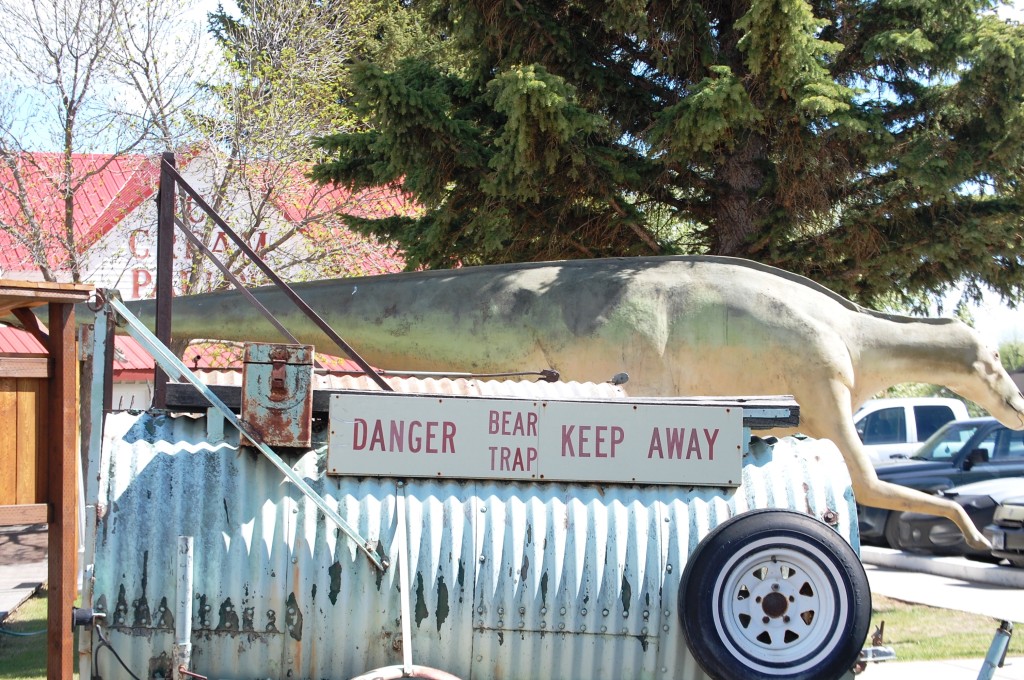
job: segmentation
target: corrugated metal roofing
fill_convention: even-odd
[[[773,447],[758,442],[745,457],[742,486],[736,489],[436,480],[375,479],[326,476],[324,432],[314,433],[314,448],[286,454],[288,463],[395,566],[382,574],[275,469],[249,449],[239,449],[237,434],[206,418],[116,414],[107,419],[97,484],[88,501],[96,506],[94,589],[85,601],[106,613],[107,638],[136,675],[168,669],[173,641],[176,537],[189,534],[195,539],[193,671],[216,678],[348,678],[371,669],[401,663],[399,558],[396,536],[397,500],[403,493],[408,505],[413,661],[467,678],[705,678],[683,643],[677,600],[682,569],[701,536],[726,519],[754,507],[794,508],[820,518],[829,510],[839,516],[838,533],[857,547],[856,514],[846,466],[832,443],[784,439]],[[103,678],[119,673],[110,653],[96,656]]]
[[[0,325],[0,354],[10,353],[21,354],[32,354],[43,355],[48,354],[47,348],[32,335],[26,331],[16,328]]]

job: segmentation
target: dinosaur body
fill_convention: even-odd
[[[950,319],[916,319],[871,312],[802,277],[739,259],[706,257],[608,259],[478,267],[296,284],[294,289],[372,364],[385,369],[490,372],[554,368],[567,380],[603,382],[620,372],[628,373],[627,393],[637,396],[792,394],[801,405],[803,433],[833,440],[845,455],[859,503],[897,510],[913,510],[946,516],[958,523],[972,545],[986,542],[957,504],[879,481],[853,427],[854,407],[889,385],[912,381],[942,384],[984,407],[1010,428],[1024,429],[1024,400],[990,348],[966,325]],[[174,300],[173,327],[175,337],[281,342],[281,336],[235,293],[220,293]],[[326,337],[278,292],[264,287],[255,294],[295,336],[325,352],[334,351]],[[130,303],[142,318],[153,318],[152,301]]]

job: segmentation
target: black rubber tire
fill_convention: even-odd
[[[854,667],[867,635],[871,616],[871,590],[860,559],[850,545],[831,528],[808,515],[786,510],[756,510],[730,519],[706,536],[690,557],[682,577],[679,598],[680,617],[688,647],[703,670],[716,680],[826,680],[843,676]]]
[[[884,529],[885,544],[890,548],[898,550],[903,550],[899,534],[899,519],[902,513],[898,511],[888,511]]]

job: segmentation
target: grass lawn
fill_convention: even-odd
[[[878,595],[873,595],[873,610],[870,634],[881,621],[885,621],[884,644],[893,648],[897,656],[897,661],[913,661],[967,658],[984,658],[1000,622],[990,617],[906,603]],[[1014,622],[1014,634],[1011,638],[1007,656],[1024,657],[1024,623]]]
[[[0,633],[0,680],[46,680],[46,635],[16,636]],[[47,593],[44,587],[37,595],[24,603],[4,621],[1,627],[5,630],[20,633],[28,633],[47,630]],[[74,665],[75,672],[74,677],[78,678],[78,667],[76,654]],[[75,648],[77,654],[77,634]]]
[[[958,658],[984,658],[999,622],[987,617],[903,602],[876,595],[873,599],[872,632],[881,621],[885,621],[885,644],[894,648],[898,661],[935,660]],[[16,637],[0,634],[0,680],[44,680],[46,676],[45,664],[46,636]],[[4,622],[3,629],[19,632],[45,630],[47,621],[46,591],[42,590],[39,595],[26,602]],[[1024,657],[1024,623],[1014,622],[1016,634],[1011,640],[1008,656]],[[75,670],[78,678],[76,657]]]

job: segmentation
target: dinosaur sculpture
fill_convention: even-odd
[[[853,426],[853,408],[890,385],[912,381],[942,384],[987,409],[1009,428],[1024,429],[1024,399],[990,348],[969,327],[955,320],[910,318],[871,312],[804,278],[744,260],[714,257],[667,257],[610,259],[488,266],[295,284],[294,289],[373,365],[391,369],[491,372],[546,368],[558,369],[564,379],[602,382],[623,371],[629,374],[627,390],[633,396],[759,395],[792,394],[801,405],[803,433],[836,442],[849,467],[858,503],[894,510],[911,510],[948,517],[959,526],[971,546],[988,546],[959,504],[878,480]],[[234,292],[175,299],[173,328],[175,337],[281,342],[280,335]],[[328,352],[331,342],[277,291],[261,287],[255,294],[297,338]],[[143,319],[153,319],[153,301],[130,303]]]

